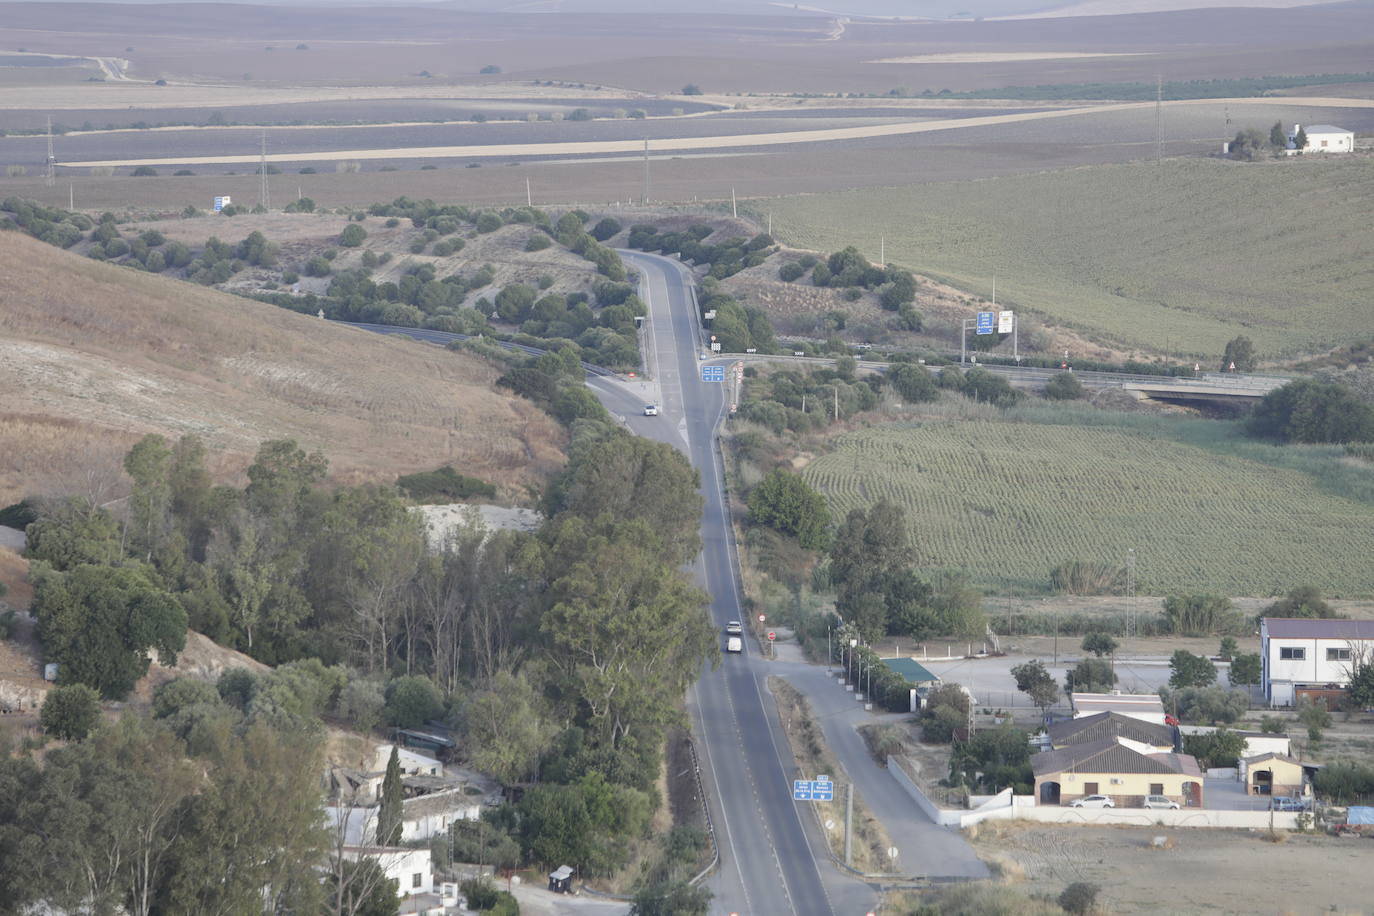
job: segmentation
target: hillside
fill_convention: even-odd
[[[394,479],[394,475],[450,463],[464,473],[491,481],[514,496],[562,462],[557,424],[530,403],[493,389],[498,370],[474,358],[407,341],[387,339],[190,284],[85,259],[13,232],[0,236],[0,389],[8,392],[0,423],[0,505],[29,493],[59,489],[117,497],[118,463],[129,446],[145,433],[199,434],[220,458],[219,477],[241,470],[264,439],[290,437],[327,455],[335,478],[350,481]]]
[[[1351,303],[1367,300],[1374,291],[1374,276],[1357,266],[1368,260],[1367,212],[1374,158],[1357,157],[1243,163],[1206,159],[1181,159],[1052,171],[1020,176],[802,196],[769,201],[777,237],[788,244],[830,251],[851,243],[875,258],[882,236],[889,261],[988,297],[996,275],[998,303],[1034,312],[1047,325],[1079,329],[1089,336],[1147,350],[1209,360],[1219,358],[1227,340],[1244,332],[1264,356],[1297,356],[1348,341]]]

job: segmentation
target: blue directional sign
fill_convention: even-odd
[[[724,382],[725,378],[726,367],[722,366],[702,366],[702,380],[706,382]]]
[[[794,800],[801,801],[832,801],[834,797],[833,784],[828,778],[813,780],[794,780],[793,791]]]
[[[992,312],[981,312],[977,314],[976,334],[981,335],[991,334],[995,332],[996,319],[996,313]]]

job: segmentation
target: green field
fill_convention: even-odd
[[[889,260],[988,297],[995,273],[999,302],[1040,314],[1049,323],[1078,328],[1104,340],[1196,358],[1217,359],[1229,339],[1244,332],[1264,356],[1298,355],[1371,332],[1352,323],[1358,306],[1374,298],[1374,239],[1369,227],[1374,194],[1374,158],[1309,158],[1248,164],[1198,158],[1097,166],[1001,178],[819,194],[768,201],[776,234],[788,244],[830,251],[851,243],[875,258],[883,235]]]
[[[1033,593],[1046,590],[1050,568],[1069,559],[1124,563],[1129,548],[1136,549],[1137,593],[1158,595],[1198,590],[1235,596],[1267,596],[1303,584],[1315,584],[1333,597],[1374,595],[1374,465],[1347,460],[1339,447],[1273,447],[1245,440],[1233,424],[1184,418],[1120,414],[1086,408],[1033,407],[1009,410],[1003,420],[950,420],[876,427],[839,436],[831,451],[809,463],[802,475],[828,497],[837,516],[885,497],[905,507],[912,537],[914,563],[923,570],[960,569],[996,592]]]

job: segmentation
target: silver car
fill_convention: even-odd
[[[1160,795],[1148,795],[1143,803],[1143,807],[1149,809],[1180,809],[1180,805],[1166,796]]]
[[[1071,803],[1071,807],[1078,808],[1114,808],[1115,806],[1113,801],[1109,796],[1097,794],[1087,796],[1077,799]]]

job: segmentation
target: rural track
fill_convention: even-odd
[[[958,118],[931,119],[849,127],[748,134],[662,138],[648,141],[649,150],[656,153],[770,147],[880,138],[1012,124],[1112,112],[1154,110],[1156,101],[1109,104]],[[313,162],[346,160],[519,157],[572,157],[592,155],[645,153],[644,139],[592,141],[558,141],[512,144],[481,144],[340,150],[273,154],[266,157],[269,162]],[[1263,98],[1179,100],[1162,103],[1167,107],[1226,104],[1237,106],[1249,104],[1344,108],[1374,108],[1374,99],[1267,97]],[[72,162],[58,165],[89,167],[128,167],[164,165],[248,164],[260,162],[259,154],[214,156],[160,157]]]

